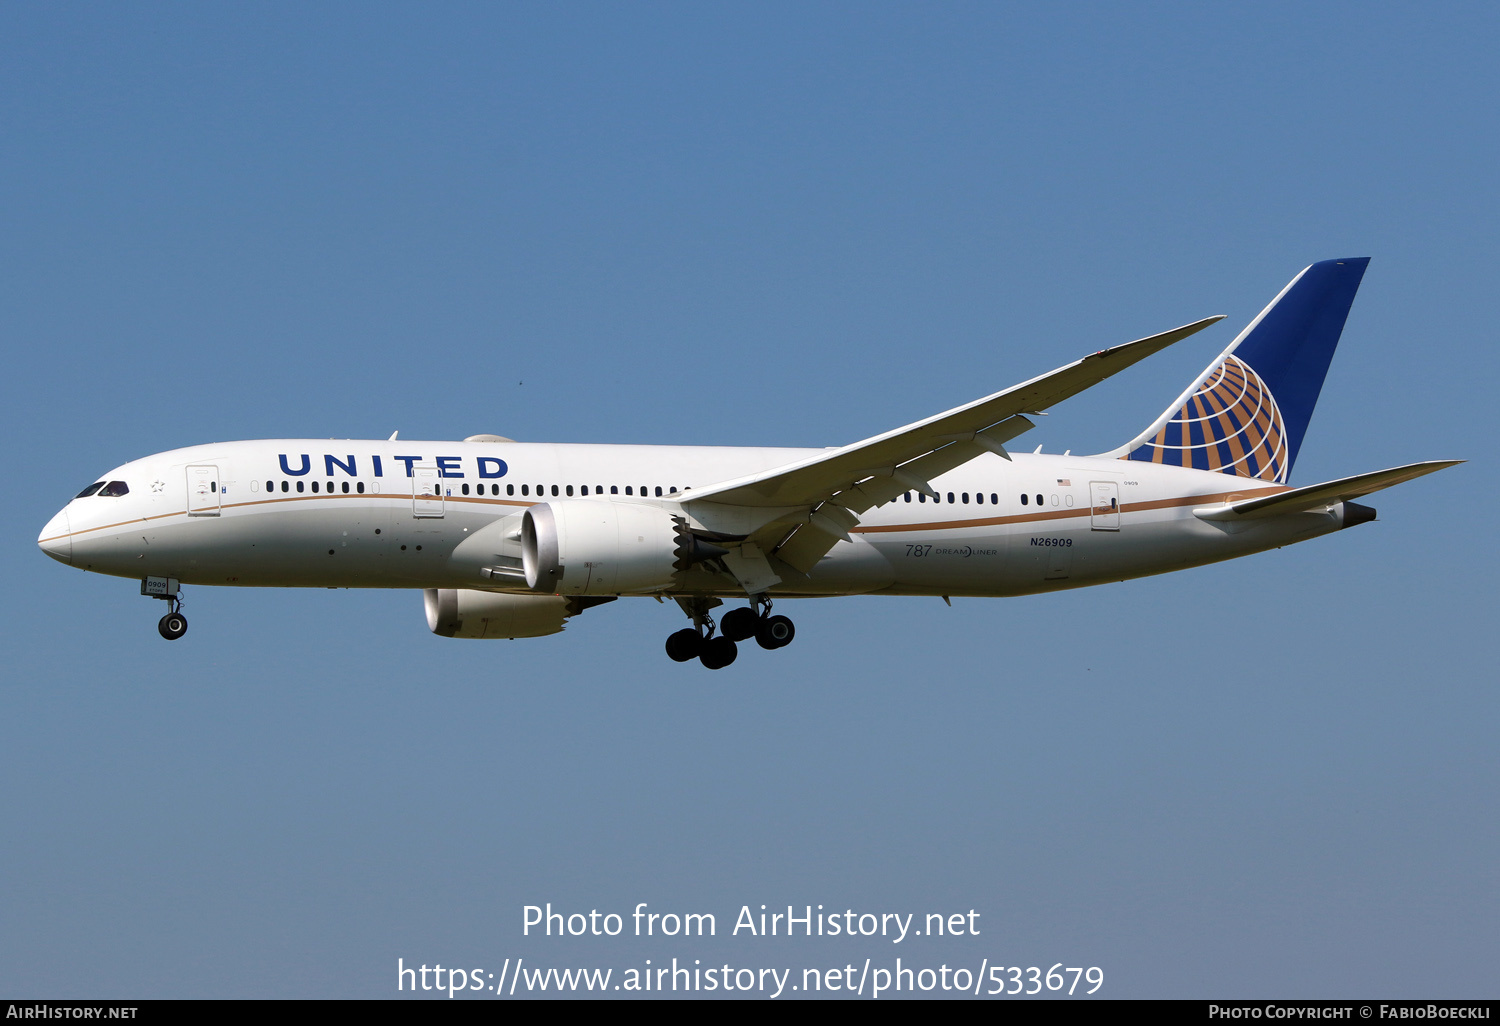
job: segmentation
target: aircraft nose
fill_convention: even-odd
[[[72,556],[72,543],[69,520],[66,510],[61,510],[53,517],[42,530],[38,538],[38,546],[48,555],[64,563],[71,564]]]

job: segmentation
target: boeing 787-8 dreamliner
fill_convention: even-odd
[[[169,640],[184,636],[179,586],[423,588],[429,628],[454,638],[521,638],[557,633],[569,617],[624,595],[674,599],[693,622],[667,639],[668,656],[718,669],[734,661],[741,640],[774,650],[793,641],[793,623],[771,609],[779,598],[853,595],[1014,596],[1117,581],[1219,561],[1284,545],[1371,521],[1375,511],[1352,500],[1461,461],[1426,462],[1294,488],[1289,477],[1368,259],[1317,262],[1301,272],[1153,423],[1117,449],[1091,457],[1012,451],[1035,415],[1221,319],[1213,317],[1098,352],[1029,381],[907,426],[842,447],[813,449],[524,443],[482,434],[458,442],[267,440],[196,445],[136,460],[108,472],[56,513],[38,537],[43,552],[80,569],[140,580],[142,592],[169,602],[158,631]],[[709,612],[727,600],[741,602],[716,621]]]

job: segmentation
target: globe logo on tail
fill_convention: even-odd
[[[1286,434],[1281,413],[1265,381],[1247,364],[1232,354],[1227,356],[1155,435],[1124,458],[1187,467],[1282,483],[1286,481],[1288,460]]]

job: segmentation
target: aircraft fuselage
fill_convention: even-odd
[[[398,442],[281,440],[221,443],[174,450],[125,464],[100,478],[127,484],[126,495],[90,495],[72,500],[46,527],[38,541],[49,554],[80,569],[131,578],[164,577],[187,584],[254,587],[476,588],[527,593],[525,584],[484,576],[486,559],[463,548],[478,531],[535,503],[593,499],[678,511],[695,487],[765,471],[821,452],[807,449],[463,442]],[[1019,595],[1128,579],[1226,559],[1335,531],[1344,525],[1343,506],[1233,525],[1202,520],[1192,510],[1284,491],[1285,486],[1199,470],[1106,458],[1015,453],[1010,460],[987,454],[931,481],[939,500],[912,491],[870,511],[807,575],[788,574],[767,593],[783,597],[866,593],[966,596]],[[696,567],[678,577],[673,587],[621,593],[745,595],[732,578]]]

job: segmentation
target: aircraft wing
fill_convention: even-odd
[[[1386,470],[1359,475],[1291,490],[1260,498],[1248,499],[1222,505],[1195,509],[1193,513],[1201,519],[1220,521],[1235,521],[1322,509],[1337,503],[1350,500],[1465,462],[1461,460],[1447,461],[1427,461]]]
[[[694,491],[686,501],[710,500],[727,504],[774,507],[803,505],[822,501],[867,479],[897,479],[900,486],[885,497],[854,510],[858,513],[909,490],[932,491],[925,481],[987,451],[1004,453],[1002,442],[1032,425],[1028,422],[1012,431],[993,431],[1004,422],[1025,413],[1040,412],[1100,382],[1152,354],[1222,319],[1220,314],[1157,335],[1105,349],[1024,383],[918,422],[772,470]],[[913,465],[916,460],[954,450],[942,459]]]
[[[1103,350],[1005,390],[910,425],[765,472],[695,490],[681,500],[689,510],[706,503],[791,511],[772,522],[784,525],[758,531],[756,541],[804,574],[840,539],[849,539],[848,529],[858,524],[858,515],[912,490],[935,495],[929,481],[988,451],[1009,459],[1003,444],[1034,425],[1023,414],[1041,412],[1222,319],[1220,314],[1172,330]]]

